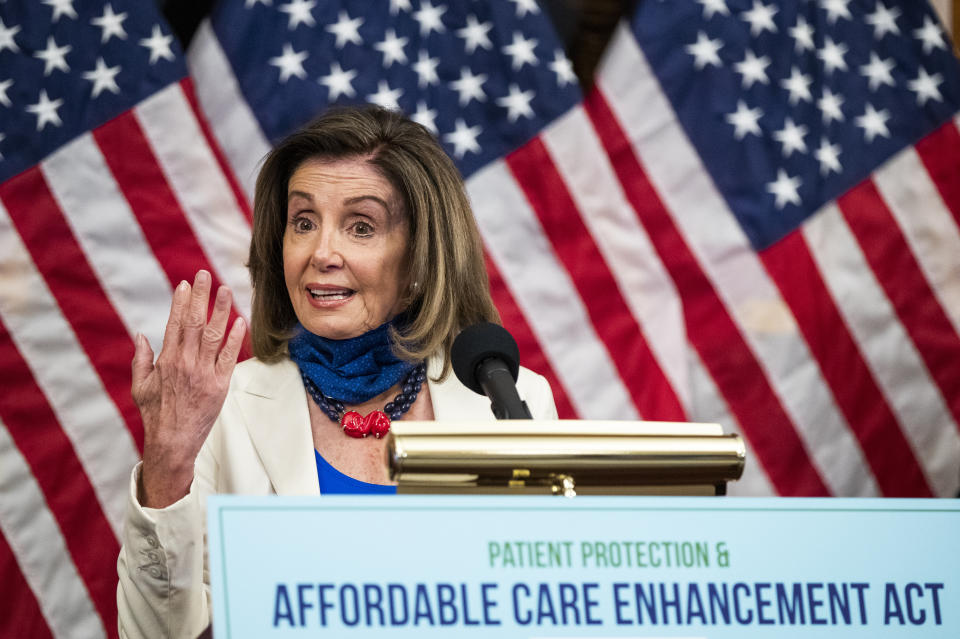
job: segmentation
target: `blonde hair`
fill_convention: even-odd
[[[399,357],[414,362],[439,354],[444,360],[439,380],[445,378],[450,369],[449,351],[456,335],[465,327],[480,321],[499,322],[499,315],[491,299],[480,237],[459,171],[427,129],[397,113],[375,106],[331,109],[279,143],[267,156],[256,182],[253,228],[248,264],[253,284],[251,333],[254,355],[265,361],[274,361],[286,356],[286,346],[297,320],[285,286],[282,247],[287,215],[287,189],[290,176],[307,159],[335,160],[362,157],[391,183],[401,199],[411,236],[404,262],[408,271],[401,280],[409,283],[402,299],[409,322],[401,331],[391,331],[394,350]]]

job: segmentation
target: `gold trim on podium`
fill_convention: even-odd
[[[397,481],[399,493],[417,494],[432,493],[553,494],[619,494],[623,495],[678,494],[712,495],[725,493],[726,482],[740,478],[745,462],[745,446],[739,435],[722,433],[721,425],[659,422],[507,420],[489,423],[471,422],[394,422],[387,437],[387,460],[392,480]]]

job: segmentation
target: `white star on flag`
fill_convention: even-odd
[[[7,79],[0,83],[0,103],[4,106],[9,106],[13,104],[10,100],[10,96],[7,95],[7,89],[13,86],[13,80]]]
[[[106,90],[115,94],[119,94],[120,90],[115,80],[116,76],[121,70],[121,66],[108,67],[102,57],[99,57],[96,62],[96,68],[91,71],[83,73],[82,77],[87,80],[93,82],[91,97],[94,98],[98,97],[102,91]]]
[[[487,35],[493,25],[491,22],[479,23],[474,15],[468,15],[466,19],[466,26],[456,31],[457,35],[465,40],[464,46],[467,54],[473,54],[477,47],[487,50],[492,50],[492,43]]]
[[[865,107],[865,113],[861,116],[855,117],[855,124],[864,130],[865,141],[868,143],[872,142],[878,135],[885,138],[890,138],[890,133],[886,123],[891,117],[889,111],[885,109],[878,112],[869,102]]]
[[[38,102],[26,106],[26,111],[37,115],[37,131],[42,130],[48,124],[52,124],[55,126],[62,126],[62,121],[57,112],[58,108],[63,105],[63,99],[50,100],[45,89],[41,89]]]
[[[831,171],[839,174],[843,170],[839,161],[840,149],[839,145],[831,145],[826,137],[822,138],[820,147],[816,150],[815,155],[820,164],[820,171],[822,175],[827,176]]]
[[[359,18],[351,19],[345,10],[341,10],[338,15],[338,21],[326,27],[326,31],[334,34],[336,38],[335,43],[336,48],[341,49],[349,42],[358,45],[362,44],[362,38],[360,37],[358,29],[363,22],[363,18]]]
[[[520,18],[524,17],[528,14],[539,14],[539,8],[535,0],[511,0],[516,6],[516,16]]]
[[[13,85],[14,81],[12,79],[8,79],[0,82],[0,105],[7,107],[9,107],[13,104],[7,94],[7,89]]]
[[[281,55],[269,59],[269,64],[278,67],[280,72],[279,82],[284,83],[292,76],[302,79],[306,77],[306,72],[303,66],[303,62],[309,55],[308,51],[298,52],[294,51],[290,43],[283,44],[283,51]]]
[[[479,153],[482,147],[477,143],[477,139],[483,128],[479,126],[468,127],[462,118],[457,118],[454,131],[445,135],[443,139],[448,143],[454,145],[454,154],[457,158],[461,158],[469,151],[475,153]]]
[[[743,100],[739,100],[738,103],[737,111],[726,116],[727,121],[735,127],[734,135],[737,140],[742,140],[749,134],[761,136],[761,130],[759,126],[759,120],[763,114],[762,110],[758,107],[752,109],[748,108]]]
[[[289,4],[281,5],[278,10],[288,14],[288,29],[292,30],[296,28],[302,23],[311,28],[317,24],[312,14],[312,10],[316,5],[316,0],[292,0]]]
[[[694,65],[697,70],[701,70],[709,65],[721,67],[722,65],[718,52],[723,46],[721,39],[711,40],[704,31],[699,31],[696,42],[686,46],[686,51],[694,57]]]
[[[821,8],[825,10],[828,14],[827,19],[829,24],[834,25],[840,17],[851,20],[852,18],[848,5],[851,0],[820,0]]]
[[[482,88],[483,83],[487,80],[487,75],[483,74],[476,75],[467,67],[462,67],[460,78],[450,83],[450,87],[458,93],[460,106],[466,106],[473,99],[483,103],[486,99],[486,95]]]
[[[789,92],[789,103],[794,106],[801,101],[812,102],[812,95],[810,89],[812,82],[812,78],[802,73],[796,66],[792,67],[790,77],[781,81],[781,86]]]
[[[346,71],[342,69],[338,62],[332,62],[330,68],[330,73],[320,78],[318,82],[328,88],[328,100],[333,103],[342,95],[349,97],[354,97],[357,93],[352,85],[352,81],[357,75],[357,71],[353,70]]]
[[[782,145],[782,152],[785,157],[790,157],[794,151],[803,153],[807,153],[807,148],[804,138],[808,131],[806,125],[796,125],[791,117],[787,117],[784,124],[784,128],[773,133],[774,139]]]
[[[778,178],[773,182],[767,184],[767,191],[775,196],[775,205],[778,209],[782,209],[789,203],[798,206],[802,203],[799,195],[798,190],[803,181],[798,177],[790,177],[784,169],[778,169]]]
[[[899,8],[889,9],[881,2],[878,1],[875,12],[871,14],[866,15],[865,20],[868,24],[874,27],[874,37],[879,40],[883,38],[888,33],[896,35],[900,35],[900,30],[896,22],[896,18],[900,16],[901,12]]]
[[[828,87],[824,87],[821,98],[817,103],[817,107],[821,110],[824,124],[829,124],[833,121],[844,121],[844,116],[841,107],[844,101],[841,96],[833,93]]]
[[[509,45],[503,47],[502,51],[511,57],[512,61],[511,66],[514,71],[520,70],[527,63],[534,66],[538,63],[534,51],[538,41],[535,39],[525,39],[520,32],[514,32],[513,37],[513,42]]]
[[[371,103],[378,105],[389,110],[399,110],[399,105],[398,101],[403,93],[403,89],[391,89],[386,79],[378,81],[378,91],[371,95],[367,96],[367,100]]]
[[[5,49],[8,49],[14,52],[19,52],[19,47],[13,37],[21,30],[21,26],[6,27],[2,19],[0,19],[0,53]]]
[[[753,7],[749,10],[741,13],[742,19],[750,24],[750,29],[752,37],[757,37],[765,31],[776,33],[777,29],[773,19],[778,10],[774,5],[765,5],[759,0],[754,0]]]
[[[435,120],[437,116],[437,111],[434,109],[428,109],[426,103],[422,100],[417,103],[417,111],[410,116],[412,120],[425,127],[435,135],[438,133]]]
[[[562,87],[568,84],[574,84],[577,80],[571,63],[562,50],[558,49],[555,52],[555,56],[553,61],[549,63],[549,68],[556,74],[558,86]]]
[[[34,53],[34,57],[41,59],[45,62],[44,76],[49,76],[55,68],[64,72],[69,72],[70,68],[66,62],[65,55],[72,50],[72,45],[66,45],[58,47],[53,36],[48,36],[46,49]]]
[[[98,27],[102,30],[101,37],[101,43],[105,43],[109,41],[111,37],[116,37],[119,39],[127,39],[127,34],[123,26],[123,22],[127,16],[126,11],[116,15],[110,3],[104,6],[103,15],[92,19],[91,24]]]
[[[259,3],[261,3],[265,6],[269,6],[272,4],[272,0],[245,0],[245,8],[249,9],[253,7]]]
[[[947,49],[941,28],[928,16],[924,16],[924,23],[921,28],[914,30],[914,34],[917,39],[921,40],[924,54],[929,54],[934,48]]]
[[[7,137],[2,133],[0,133],[0,142],[4,142],[2,141]],[[3,160],[3,155],[1,151],[0,154],[0,160]]]
[[[175,59],[170,46],[173,40],[173,35],[163,35],[160,25],[154,25],[150,38],[140,40],[140,44],[150,50],[150,58],[149,63],[152,65],[162,58],[172,61]]]
[[[891,72],[894,67],[894,62],[892,58],[883,61],[875,52],[871,51],[870,58],[870,62],[866,65],[861,66],[861,74],[869,79],[869,87],[871,91],[875,91],[883,84],[893,87],[895,83]]]
[[[76,12],[72,5],[72,0],[42,0],[42,3],[52,7],[53,11],[52,18],[52,22],[57,23],[60,17],[65,15],[69,18],[74,19],[78,17]]]
[[[917,78],[908,82],[908,88],[917,94],[917,104],[923,107],[930,98],[937,102],[942,101],[942,96],[938,87],[943,81],[942,74],[938,73],[931,75],[921,66]]]
[[[425,50],[421,50],[418,55],[418,60],[413,66],[414,71],[418,74],[418,87],[423,88],[435,84],[439,84],[439,78],[437,72],[437,68],[439,64],[439,58],[430,58],[428,54]]]
[[[749,48],[745,53],[745,57],[743,61],[734,64],[735,71],[742,75],[742,85],[744,89],[749,89],[755,82],[759,82],[763,84],[769,84],[769,79],[765,70],[771,63],[770,57],[765,56],[758,58]]]
[[[401,38],[397,37],[394,29],[391,28],[386,30],[384,40],[374,44],[374,48],[383,54],[383,67],[388,68],[395,62],[402,64],[407,64],[407,57],[404,48],[409,39],[405,37]]]
[[[848,50],[847,45],[835,43],[832,38],[827,35],[823,48],[817,51],[817,55],[823,63],[827,74],[830,75],[836,70],[846,71],[848,67],[844,57]]]
[[[390,14],[395,16],[398,15],[401,10],[409,13],[409,12],[413,10],[409,0],[390,0],[390,6],[389,8]]]
[[[446,30],[441,18],[446,9],[443,5],[434,6],[427,0],[421,1],[421,8],[412,15],[420,26],[420,36],[425,38],[429,36],[431,32],[443,33]]]
[[[699,4],[703,5],[703,17],[708,20],[713,17],[713,15],[718,14],[726,16],[730,15],[730,11],[726,4],[725,0],[696,0]]]
[[[789,32],[795,41],[795,52],[800,53],[806,50],[812,51],[815,50],[815,44],[813,38],[814,31],[811,25],[808,24],[803,16],[798,16],[796,25],[790,28]]]
[[[509,88],[509,92],[507,96],[497,99],[497,104],[508,109],[507,117],[510,122],[516,122],[520,117],[531,118],[535,115],[530,103],[535,96],[534,90],[521,91],[518,85],[512,83]]]

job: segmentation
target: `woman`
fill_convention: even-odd
[[[488,402],[450,376],[449,347],[460,330],[476,322],[498,320],[488,290],[480,241],[459,173],[427,130],[397,114],[377,107],[331,111],[279,144],[266,159],[257,182],[249,266],[253,282],[252,341],[255,358],[235,365],[246,327],[240,318],[226,331],[232,295],[221,286],[207,322],[210,274],[199,272],[192,286],[183,281],[175,290],[161,352],[157,358],[143,336],[138,336],[133,364],[133,394],[146,426],[143,460],[133,472],[123,546],[119,557],[118,618],[122,637],[196,637],[210,622],[210,609],[204,538],[204,496],[213,493],[315,495],[325,492],[391,492],[383,436],[392,420],[492,419]],[[522,369],[517,385],[535,418],[556,418],[556,409],[545,379]]]

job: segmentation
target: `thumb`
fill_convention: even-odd
[[[135,350],[132,362],[132,386],[135,389],[145,380],[152,371],[154,367],[154,353],[147,340],[143,334],[138,333],[135,338]]]

